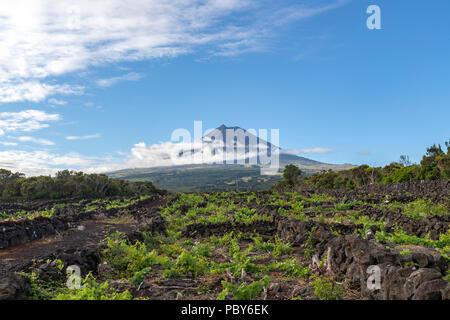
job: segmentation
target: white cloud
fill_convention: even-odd
[[[38,102],[44,100],[47,96],[58,93],[59,94],[78,94],[82,91],[82,87],[77,86],[71,87],[67,85],[60,85],[44,84],[34,80],[26,82],[10,81],[11,80],[3,81],[1,79],[1,68],[0,70],[0,102],[16,102],[25,101]]]
[[[41,101],[54,94],[77,94],[83,91],[82,87],[65,83],[55,83],[56,77],[77,71],[84,71],[89,68],[127,61],[135,61],[165,57],[173,57],[191,52],[208,45],[207,51],[214,54],[227,56],[263,50],[263,43],[271,34],[272,30],[284,24],[310,17],[335,8],[347,2],[342,0],[330,1],[325,5],[312,8],[280,2],[249,0],[165,0],[153,1],[131,0],[125,2],[121,0],[67,0],[63,1],[49,0],[0,1],[0,102]],[[107,86],[118,79],[104,82]],[[278,9],[274,11],[268,11],[275,5]]]
[[[131,155],[126,165],[133,168],[144,167],[170,166],[175,165],[197,164],[210,163],[222,163],[224,156],[222,150],[216,149],[216,154],[212,153],[214,148],[223,147],[218,144],[215,146],[199,142],[187,143],[177,143],[167,142],[148,146],[142,142],[134,145],[131,151]],[[186,153],[186,150],[192,150],[192,149],[196,151],[196,157]]]
[[[7,146],[17,146],[18,144],[19,143],[11,142],[1,142],[0,140],[0,145]]]
[[[248,159],[256,162],[258,154],[257,147],[259,150],[259,156],[264,151],[264,145],[255,145],[245,152],[245,146],[236,144],[238,152],[230,151],[223,151],[224,143],[217,140],[213,141],[205,139],[205,142],[197,141],[186,143],[181,143],[165,142],[148,146],[143,142],[135,144],[127,155],[118,161],[114,160],[106,165],[102,164],[95,168],[88,169],[93,172],[98,171],[103,172],[131,168],[145,168],[169,166],[200,164],[222,164],[224,160],[233,159],[244,161]],[[186,152],[193,149],[194,153]]]
[[[299,4],[287,7],[283,7],[273,13],[272,18],[272,24],[281,25],[289,23],[295,21],[309,18],[328,11],[336,9],[349,3],[352,0],[338,0],[329,3],[322,6],[312,7],[307,7],[303,4]]]
[[[68,136],[67,135],[66,140],[81,140],[94,139],[99,138],[102,136],[99,134],[92,134],[94,135],[77,136]]]
[[[22,136],[18,137],[9,137],[16,139],[21,142],[30,142],[46,146],[50,146],[54,145],[54,142],[45,139],[37,138],[29,136]]]
[[[281,150],[281,153],[296,155],[301,154],[307,154],[326,153],[331,153],[336,151],[335,149],[329,148],[324,148],[316,147],[318,148],[302,149],[289,149]]]
[[[54,174],[58,171],[68,168],[72,168],[77,170],[97,163],[101,163],[100,159],[85,157],[76,153],[70,153],[63,155],[56,154],[43,151],[35,151],[31,152],[19,150],[12,150],[10,151],[0,151],[0,168],[4,168],[13,171],[18,171],[30,175],[43,175]]]
[[[14,132],[19,131],[28,132],[46,128],[49,126],[48,122],[60,121],[61,117],[59,114],[51,114],[44,111],[36,110],[25,110],[18,112],[4,112],[0,113],[0,134],[6,132]]]
[[[100,79],[96,81],[97,85],[101,86],[102,87],[108,87],[112,86],[118,82],[121,81],[136,81],[140,80],[143,76],[143,75],[133,72],[131,72],[120,76],[103,79]]]
[[[236,56],[248,53],[264,51],[265,47],[260,43],[259,39],[243,39],[235,41],[224,43],[219,45],[219,49],[214,55],[218,56],[222,56],[229,57]]]
[[[49,103],[53,105],[66,105],[67,103],[66,101],[53,98],[52,98],[48,100]]]

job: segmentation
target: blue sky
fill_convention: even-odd
[[[450,139],[450,18],[450,4],[447,0],[427,1],[340,0],[320,1],[222,1],[185,1],[183,5],[173,1],[159,1],[139,7],[142,2],[136,1],[136,9],[119,9],[110,2],[99,1],[102,5],[95,6],[86,1],[66,1],[66,7],[50,6],[48,1],[37,1],[25,14],[19,6],[27,0],[17,0],[17,7],[1,3],[0,35],[5,40],[0,48],[0,93],[0,166],[33,174],[50,173],[59,168],[69,168],[98,171],[140,164],[136,144],[145,143],[145,148],[169,141],[172,131],[178,128],[193,130],[193,120],[202,120],[205,129],[225,124],[257,129],[280,129],[280,146],[287,149],[305,149],[324,148],[327,152],[299,154],[323,162],[385,165],[405,154],[418,163],[427,146]],[[370,30],[366,27],[367,7],[374,4],[381,8],[382,30]],[[75,27],[66,29],[68,19]],[[67,17],[67,7],[73,8]]]

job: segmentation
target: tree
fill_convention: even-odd
[[[442,150],[441,145],[436,146],[434,143],[431,147],[427,148],[426,154],[422,158],[420,171],[418,175],[418,180],[435,180],[440,178],[440,172],[437,166],[437,164],[440,159],[444,154]]]
[[[1,184],[17,180],[24,177],[25,175],[21,173],[18,172],[14,173],[8,170],[0,168],[0,184]]]
[[[411,165],[411,160],[410,162],[409,156],[403,155],[402,156],[401,154],[399,163],[406,167]]]
[[[24,178],[24,174],[18,172],[14,173],[8,170],[0,168],[0,196],[2,196],[3,192],[6,190],[8,190],[7,194],[13,194],[15,193],[11,190],[15,190],[14,189],[15,182],[22,178]]]
[[[283,176],[285,180],[289,185],[290,186],[294,186],[297,184],[297,180],[299,176],[301,176],[302,173],[300,169],[296,166],[291,164],[286,166],[283,173]]]
[[[440,143],[437,147],[434,143],[434,145],[428,148],[427,147],[427,151],[426,155],[430,157],[436,157],[442,154],[443,153]]]
[[[437,166],[440,171],[440,174],[441,178],[448,179],[450,179],[450,155],[449,155],[441,157],[438,161]]]
[[[441,146],[441,145],[436,146],[435,143],[434,145],[428,148],[427,149],[426,155],[423,156],[421,163],[421,165],[426,166],[432,166],[436,165],[436,157],[437,157],[444,153],[443,152]]]

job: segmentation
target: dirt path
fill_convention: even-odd
[[[130,232],[137,228],[137,223],[124,223],[120,224],[112,223],[112,219],[108,220],[98,221],[93,220],[80,223],[81,229],[72,229],[58,235],[8,248],[0,251],[0,264],[13,264],[19,262],[23,262],[42,257],[48,256],[57,251],[70,248],[80,248],[94,246],[98,244],[103,239],[108,235],[115,232]]]
[[[141,226],[134,218],[129,221],[120,221],[120,217],[114,217],[112,218],[105,218],[98,220],[94,219],[85,221],[80,221],[77,228],[70,229],[60,234],[34,241],[0,250],[0,270],[15,269],[15,266],[19,266],[27,263],[34,259],[43,259],[57,252],[69,249],[81,249],[90,247],[93,248],[97,246],[99,242],[109,235],[116,232],[130,233]],[[143,208],[152,208],[164,205],[166,198],[164,197],[151,202],[153,203],[143,205]]]

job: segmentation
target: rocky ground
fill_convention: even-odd
[[[319,299],[450,300],[450,290],[448,265],[450,252],[450,180],[441,181],[372,186],[352,191],[318,190],[303,187],[287,192],[234,192],[158,195],[132,199],[122,199],[10,202],[0,204],[0,299],[277,299]],[[68,266],[80,267],[81,287],[67,288]]]

